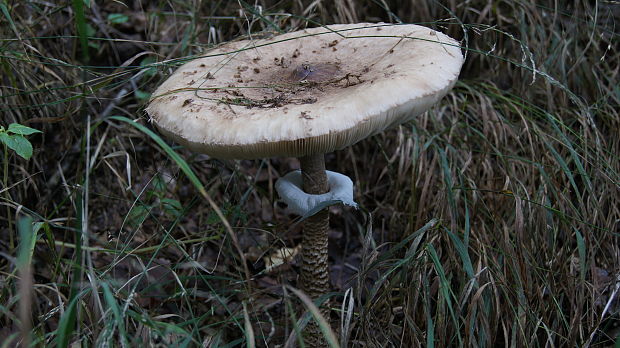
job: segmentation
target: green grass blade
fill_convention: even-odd
[[[592,185],[590,177],[587,173],[581,160],[580,161],[580,157],[572,143],[568,138],[564,132],[562,132],[557,124],[556,119],[545,113],[553,128],[558,135],[561,139],[564,146],[569,150],[570,156],[572,158],[577,170],[584,180],[586,184],[586,189],[591,192],[592,190]]]
[[[85,14],[84,9],[84,4],[83,0],[72,0],[73,9],[75,13],[75,20],[78,36],[80,41],[80,45],[82,50],[82,58],[85,63],[89,61],[88,39],[87,32],[87,27]]]
[[[459,323],[457,319],[456,313],[453,307],[452,294],[450,284],[448,280],[444,269],[439,258],[435,249],[432,244],[428,244],[427,247],[428,253],[435,267],[435,269],[440,279],[440,291],[443,297],[447,304],[449,312],[455,326],[455,330],[458,336],[459,342],[462,346],[462,339],[460,334],[460,330],[458,329]]]
[[[131,125],[147,135],[154,141],[155,141],[164,152],[178,165],[181,170],[187,177],[193,185],[203,196],[206,195],[206,191],[202,183],[184,159],[179,155],[158,135],[146,127],[128,118],[120,116],[111,116],[110,119],[121,121]]]
[[[58,326],[56,330],[56,347],[61,348],[66,348],[73,333],[75,326],[75,314],[77,309],[78,303],[85,294],[90,291],[90,288],[86,288],[85,290],[79,293],[71,299],[69,303],[60,319]]]
[[[242,302],[244,321],[244,332],[246,340],[246,347],[249,348],[255,348],[256,344],[255,343],[255,337],[254,332],[247,308],[247,306],[246,301]]]
[[[582,282],[585,282],[586,270],[586,245],[584,237],[576,227],[573,227],[576,236],[578,253],[579,257],[580,273],[580,278]]]
[[[440,157],[440,161],[443,172],[443,176],[444,182],[446,186],[446,193],[448,200],[452,220],[451,225],[456,228],[458,213],[456,206],[456,201],[454,195],[452,177],[446,153],[442,148],[437,147]]]
[[[69,303],[60,321],[58,329],[56,331],[56,346],[60,348],[66,348],[76,326],[76,312],[77,304],[84,291],[80,294],[79,289],[82,280],[83,273],[81,268],[82,256],[82,194],[78,189],[75,201],[76,207],[76,218],[74,223],[75,249],[73,256],[73,265],[71,269],[72,276],[71,283],[71,288],[69,296]]]
[[[20,275],[19,284],[19,313],[22,338],[22,342],[23,346],[29,346],[31,339],[31,332],[32,312],[33,308],[32,303],[33,288],[34,282],[33,276],[32,259],[37,233],[33,226],[33,219],[29,216],[19,217],[17,223],[17,227],[20,238],[20,243],[18,251],[17,266]]]
[[[311,298],[299,290],[289,286],[287,286],[288,290],[292,291],[303,303],[305,307],[309,310],[312,316],[317,323],[322,333],[328,344],[332,348],[339,348],[339,344],[337,339],[334,333],[326,319],[322,316],[318,308],[314,303]]]
[[[464,269],[470,279],[474,277],[474,272],[472,263],[467,249],[464,243],[460,240],[458,236],[448,229],[445,229],[453,243],[459,256],[462,260]]]
[[[570,184],[572,187],[579,202],[583,205],[581,196],[581,192],[578,187],[575,181],[573,174],[565,160],[558,152],[549,142],[545,141],[544,143],[549,151],[553,156],[568,179]],[[572,209],[578,213],[579,211],[575,208]],[[583,217],[580,215],[578,216],[581,218]]]
[[[420,229],[410,235],[404,240],[386,252],[368,267],[368,271],[375,270],[391,257],[395,253],[402,249],[411,241],[411,244],[405,253],[405,257],[397,259],[389,264],[389,269],[382,269],[380,277],[374,283],[369,293],[369,297],[372,298],[378,293],[380,289],[393,273],[412,262],[416,257],[419,244],[422,238],[426,232],[434,227],[437,222],[437,219],[432,219]]]
[[[111,290],[106,282],[101,282],[101,287],[108,307],[112,312],[114,318],[114,324],[118,329],[120,338],[124,346],[128,346],[127,336],[126,332],[123,318],[121,314],[121,310],[118,305]]]
[[[252,5],[251,5],[244,1],[240,1],[240,3],[243,7],[243,8],[254,16],[258,17],[262,21],[266,23],[272,28],[279,33],[284,33],[284,32],[278,25],[268,18],[264,16]],[[248,28],[249,31],[252,28]]]
[[[425,294],[424,299],[425,309],[427,325],[426,338],[426,347],[430,348],[434,348],[435,339],[434,335],[435,331],[434,321],[433,321],[431,301],[430,287],[428,282],[428,278],[423,277],[424,288]]]
[[[0,2],[0,10],[9,23],[11,29],[15,34],[15,35],[19,37],[19,32],[11,16],[7,5],[6,0],[2,0],[2,2]]]
[[[39,223],[34,225],[31,216],[26,216],[18,219],[17,223],[17,227],[19,232],[21,243],[20,241],[18,256],[18,268],[31,263],[32,258],[36,241],[36,236],[37,232],[43,224]]]
[[[160,147],[179,167],[198,191],[207,201],[221,220],[234,244],[235,248],[238,253],[242,263],[246,279],[249,283],[250,277],[250,273],[246,262],[244,254],[239,245],[236,235],[233,231],[231,226],[227,219],[224,215],[221,210],[208,193],[199,179],[184,159],[179,155],[160,137],[155,133],[146,127],[128,118],[120,116],[111,116],[109,119],[121,121],[131,125],[147,135],[160,146]]]
[[[464,247],[467,248],[469,247],[469,240],[471,229],[469,199],[466,192],[463,193],[464,216],[464,222],[463,241]],[[462,188],[464,186],[462,173],[459,173],[459,183]]]

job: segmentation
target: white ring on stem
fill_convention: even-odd
[[[284,202],[288,205],[288,209],[297,215],[304,216],[324,202],[331,201],[339,201],[345,205],[357,208],[357,204],[353,199],[353,183],[350,178],[345,175],[336,172],[326,171],[326,173],[330,189],[327,193],[316,195],[305,193],[302,188],[302,175],[300,170],[296,170],[285,175],[277,180],[275,186],[276,190]]]

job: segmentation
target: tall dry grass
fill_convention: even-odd
[[[335,209],[330,242],[333,291],[332,325],[343,346],[515,346],[617,346],[620,209],[618,4],[598,1],[351,1],[158,1],[60,2],[0,1],[0,127],[16,122],[44,132],[29,137],[35,150],[30,161],[4,149],[0,195],[0,336],[3,347],[30,341],[33,346],[239,346],[274,346],[285,343],[300,316],[297,297],[286,286],[296,284],[296,262],[267,274],[262,256],[299,244],[299,229],[273,193],[273,181],[297,165],[294,160],[220,161],[179,148],[152,135],[143,108],[152,90],[183,61],[207,52],[210,46],[243,36],[257,37],[322,24],[365,21],[417,23],[433,27],[461,40],[467,59],[458,85],[440,104],[414,121],[327,157],[327,167],[353,177],[361,212]],[[229,221],[248,264],[243,263],[221,219],[203,197],[208,194]],[[245,267],[254,281],[248,284]]]

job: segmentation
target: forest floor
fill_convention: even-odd
[[[297,285],[299,257],[281,257],[284,250],[296,254],[301,240],[301,223],[285,209],[274,190],[274,180],[300,166],[296,159],[220,160],[190,151],[160,136],[144,111],[152,92],[182,63],[208,53],[213,46],[238,38],[258,38],[320,25],[366,22],[410,23],[428,26],[459,40],[466,58],[458,83],[436,106],[412,121],[326,156],[327,168],[351,176],[360,210],[331,206],[329,262],[332,288],[329,321],[340,346],[393,347],[513,346],[592,347],[618,346],[620,270],[620,51],[620,6],[615,2],[585,1],[375,1],[371,0],[281,1],[93,1],[0,0],[0,293],[0,346],[120,346],[283,347],[304,316],[299,298],[289,290]],[[224,223],[199,192],[203,186],[230,224],[238,242],[237,250]]]

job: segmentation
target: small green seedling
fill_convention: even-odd
[[[33,152],[32,145],[26,136],[36,133],[41,133],[41,131],[16,123],[11,123],[7,129],[0,125],[0,143],[9,148],[15,151],[18,155],[27,160],[32,156]]]

